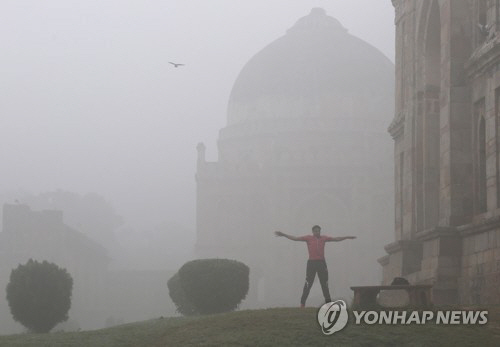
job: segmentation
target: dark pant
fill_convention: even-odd
[[[330,302],[331,300],[328,285],[328,271],[326,263],[324,259],[322,260],[308,260],[307,264],[306,275],[306,279],[301,299],[301,304],[304,305],[308,296],[314,281],[317,272],[321,286],[324,297],[326,302]]]

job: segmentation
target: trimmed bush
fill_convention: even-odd
[[[226,312],[236,309],[241,302],[247,295],[249,287],[249,267],[238,261],[226,259],[201,259],[188,262],[181,267],[178,272],[180,281],[185,297],[196,309],[200,314],[208,314]]]
[[[183,290],[180,282],[180,278],[178,273],[177,273],[168,280],[167,285],[169,290],[169,294],[172,300],[176,306],[178,312],[186,316],[190,316],[198,314],[198,312],[194,306],[186,297]]]
[[[6,297],[14,320],[22,324],[31,331],[37,333],[48,333],[55,325],[68,319],[68,314],[71,304],[71,297],[73,282],[72,278],[66,270],[59,267],[55,264],[44,261],[41,263],[31,259],[24,265],[20,265],[11,271],[10,280],[6,288]]]

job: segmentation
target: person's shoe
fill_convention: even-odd
[[[301,308],[305,308],[305,304],[301,304],[300,307]]]

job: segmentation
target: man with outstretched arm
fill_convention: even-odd
[[[285,237],[294,241],[303,241],[307,242],[309,257],[306,270],[306,279],[301,298],[301,307],[305,307],[305,303],[315,278],[317,272],[320,283],[326,303],[331,301],[328,285],[328,271],[324,255],[324,247],[326,242],[337,242],[349,239],[355,239],[355,236],[333,237],[325,236],[321,236],[321,227],[317,225],[312,227],[312,235],[297,237],[286,234],[280,231],[275,231],[275,235],[279,237]]]

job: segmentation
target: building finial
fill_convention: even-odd
[[[327,31],[348,32],[341,24],[338,20],[332,17],[327,15],[327,12],[322,8],[316,7],[312,8],[310,14],[306,16],[299,19],[294,26],[288,29],[287,33],[291,33],[309,31]]]
[[[205,143],[199,142],[196,147],[198,154],[197,160],[198,164],[205,163],[205,154],[206,148],[204,144]]]
[[[326,11],[324,9],[319,7],[316,7],[311,9],[311,13],[309,14],[313,15],[317,15],[326,16]]]

